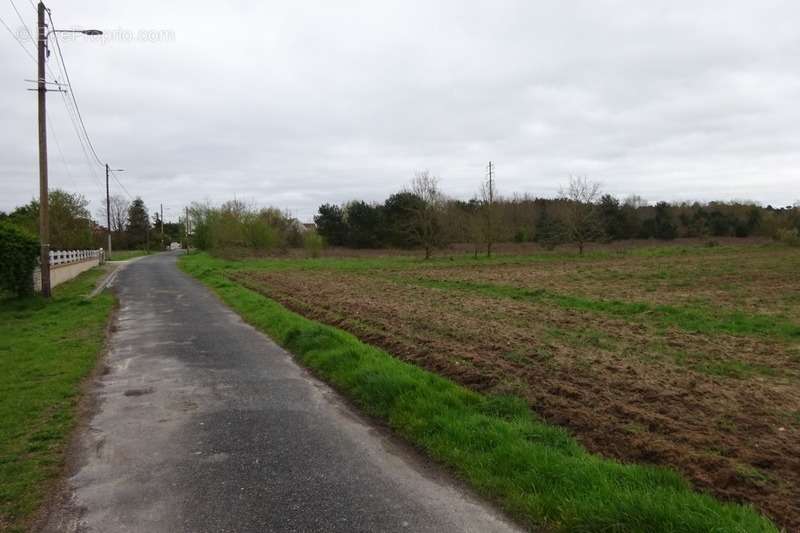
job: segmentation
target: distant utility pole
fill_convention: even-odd
[[[123,172],[125,169],[110,169],[109,165],[105,163],[106,177],[106,193],[107,215],[107,260],[111,260],[112,248],[112,237],[111,216],[110,205],[109,182],[109,175],[111,171],[119,172]]]
[[[164,249],[164,227],[163,208],[163,204],[164,203],[160,204],[160,213],[161,235],[161,251],[165,250]]]
[[[188,250],[189,248],[189,216],[188,205],[185,209],[185,230],[186,244],[185,249]]]
[[[40,253],[41,294],[48,299],[51,295],[51,286],[49,252],[49,210],[48,177],[47,141],[46,124],[46,81],[45,76],[46,42],[47,37],[45,19],[45,5],[39,1],[38,8],[38,66],[37,70],[38,106],[39,175],[39,189],[40,201],[39,209]]]
[[[493,175],[493,165],[492,161],[489,161],[488,166],[488,189],[487,193],[488,199],[487,224],[487,257],[491,257],[493,240],[493,236],[492,221],[494,213],[494,198]]]
[[[112,239],[111,216],[110,205],[109,182],[109,174],[110,170],[108,164],[105,165],[106,175],[106,193],[107,215],[107,260],[111,260],[112,246]]]

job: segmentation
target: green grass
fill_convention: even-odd
[[[272,271],[303,270],[368,271],[425,268],[480,267],[490,265],[523,265],[565,261],[590,265],[600,261],[619,262],[631,257],[656,258],[711,256],[731,256],[756,250],[766,253],[773,251],[784,251],[785,247],[777,245],[729,245],[710,248],[699,246],[673,246],[633,248],[622,255],[612,250],[596,250],[585,252],[581,257],[572,248],[562,247],[554,251],[543,251],[526,255],[496,255],[490,258],[479,256],[476,260],[470,252],[451,253],[443,250],[429,260],[424,260],[421,254],[412,252],[405,256],[361,257],[323,257],[315,259],[299,258],[277,258],[273,257],[261,259],[229,260],[218,257],[208,257],[206,266],[215,268],[267,270]]]
[[[52,302],[36,297],[18,301],[10,300],[0,301],[0,422],[0,530],[23,531],[27,522],[41,503],[50,482],[60,474],[67,437],[74,425],[76,404],[81,380],[93,369],[105,341],[105,328],[114,304],[114,296],[105,292],[88,301],[85,297],[92,289],[102,271],[92,269],[73,280],[55,288]]]
[[[154,252],[150,252],[143,250],[112,250],[111,259],[109,260],[116,261],[125,261],[137,257],[148,255]]]
[[[277,303],[230,280],[225,274],[225,263],[197,253],[181,258],[181,267],[213,289],[234,310],[296,355],[300,362],[328,381],[366,412],[387,422],[395,431],[451,469],[528,526],[560,531],[652,532],[724,532],[777,531],[773,524],[749,507],[720,502],[709,496],[692,491],[688,483],[673,471],[657,467],[622,464],[590,454],[565,431],[538,420],[523,401],[510,397],[489,397],[472,392],[445,379],[401,361],[343,331],[317,323],[287,310]]]
[[[591,299],[556,293],[542,289],[529,289],[497,284],[447,280],[435,280],[421,278],[405,281],[422,286],[446,290],[458,290],[479,293],[490,297],[543,302],[554,304],[565,309],[594,312],[626,319],[640,319],[665,327],[676,327],[690,332],[710,334],[721,333],[736,335],[750,335],[776,337],[788,340],[800,340],[800,326],[774,316],[753,314],[736,311],[713,310],[697,306],[690,307],[686,306],[654,305],[646,303]]]

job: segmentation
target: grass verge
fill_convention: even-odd
[[[60,474],[68,434],[74,425],[77,400],[81,380],[92,371],[105,341],[105,329],[114,304],[114,295],[104,292],[89,301],[85,298],[102,272],[96,268],[54,289],[54,297],[49,303],[39,297],[0,301],[0,422],[0,530],[22,531],[43,500],[50,482]]]
[[[540,421],[522,400],[509,397],[490,397],[477,394],[450,381],[399,360],[374,347],[365,344],[346,332],[311,321],[228,279],[219,262],[201,254],[184,256],[179,265],[214,290],[228,305],[291,352],[303,363],[337,388],[370,415],[383,419],[398,433],[471,483],[479,491],[532,528],[564,531],[654,532],[728,532],[777,531],[773,524],[750,507],[720,502],[709,496],[692,491],[688,483],[672,470],[650,466],[626,465],[588,453],[566,431]]]

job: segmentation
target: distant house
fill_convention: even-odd
[[[303,231],[306,232],[311,232],[316,231],[316,224],[314,223],[302,223]]]

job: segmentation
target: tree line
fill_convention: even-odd
[[[206,203],[195,203],[188,209],[191,245],[199,249],[226,256],[234,256],[285,251],[289,248],[305,247],[313,257],[319,254],[323,244],[321,239],[313,230],[309,230],[288,212],[272,207],[260,208],[240,200],[232,200],[217,206]]]
[[[164,231],[164,245],[181,240],[184,232],[183,224],[162,222],[158,211],[151,216],[143,200],[138,197],[130,201],[121,196],[111,196],[109,201],[112,242],[112,248],[116,250],[131,249],[160,249],[162,224]],[[93,249],[106,247],[106,227],[94,221],[88,208],[89,202],[83,195],[58,189],[49,191],[50,245],[53,250]],[[32,200],[27,204],[16,208],[9,213],[0,212],[0,221],[10,224],[37,237],[39,233],[39,200]],[[101,208],[97,210],[97,218],[103,222],[107,220],[106,206],[104,201]]]
[[[426,172],[418,172],[409,186],[391,195],[382,203],[354,200],[341,205],[327,203],[320,206],[314,219],[318,233],[331,245],[359,248],[424,248],[427,258],[433,249],[452,243],[472,243],[476,255],[481,251],[491,256],[493,244],[501,242],[535,242],[549,249],[564,244],[574,244],[581,254],[587,243],[635,239],[651,239],[670,240],[682,237],[712,238],[761,236],[796,242],[800,233],[800,204],[782,207],[763,206],[747,202],[659,202],[652,206],[637,196],[620,199],[601,190],[600,185],[583,178],[571,178],[556,198],[537,198],[526,194],[504,197],[498,194],[494,182],[488,180],[481,184],[478,195],[467,201],[449,198],[440,190],[437,179]]]

